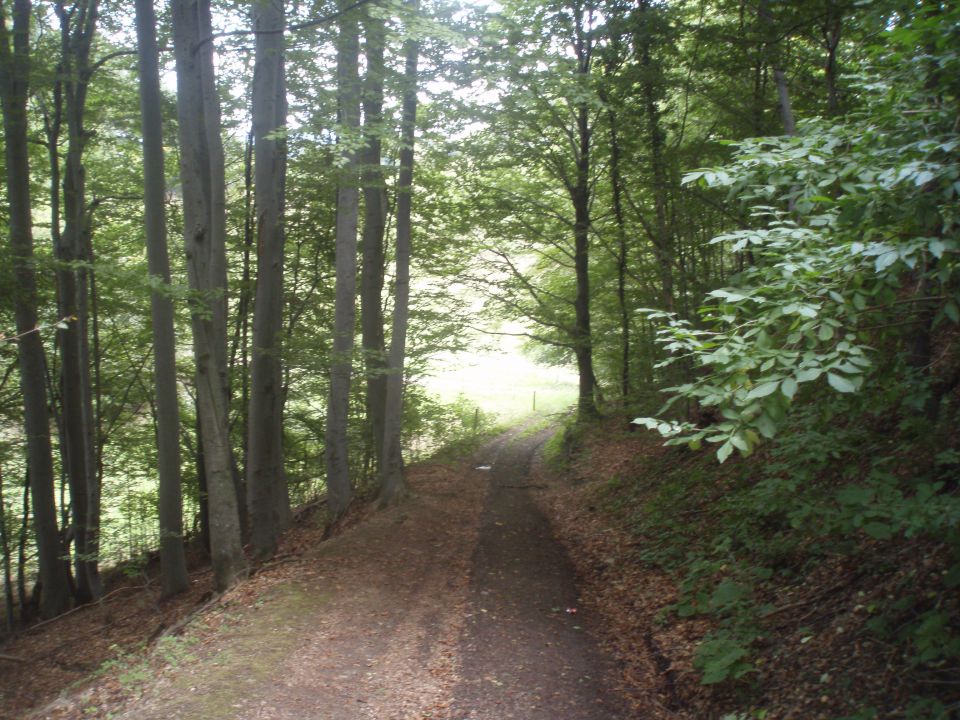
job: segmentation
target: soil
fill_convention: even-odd
[[[20,717],[33,705],[31,717],[64,720],[78,718],[264,718],[385,719],[389,718],[623,720],[636,717],[614,688],[615,663],[595,638],[603,629],[579,601],[574,566],[531,494],[539,492],[528,475],[532,457],[548,435],[515,430],[490,443],[468,466],[424,465],[410,469],[411,496],[392,509],[357,508],[336,536],[321,543],[323,528],[309,520],[290,533],[276,560],[224,596],[205,602],[208,576],[198,575],[193,593],[167,609],[157,604],[154,587],[131,589],[7,645],[1,651],[20,660],[0,681],[0,717]],[[95,678],[50,701],[51,690],[100,667]],[[121,640],[104,614],[125,612],[129,620]],[[146,652],[131,649],[139,629],[139,640],[160,634]],[[68,672],[50,658],[74,658],[76,667]],[[61,668],[55,678],[46,676],[50,667]]]
[[[504,436],[486,449],[490,459],[475,472],[489,475],[489,488],[481,521],[479,540],[472,559],[465,632],[461,636],[462,679],[454,694],[453,717],[458,718],[602,720],[625,717],[622,702],[614,696],[608,685],[614,669],[590,632],[594,620],[581,608],[573,564],[552,532],[551,523],[529,495],[533,487],[528,476],[535,452],[550,436],[551,430],[530,437]]]

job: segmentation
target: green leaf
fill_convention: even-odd
[[[944,314],[955,323],[960,323],[960,311],[956,302],[951,300],[944,305]]]
[[[943,241],[937,238],[934,238],[929,241],[928,247],[931,254],[935,257],[939,259],[947,248],[947,244]]]
[[[725,299],[734,302],[738,302],[749,298],[749,296],[725,290],[714,290],[708,293],[709,296]]]
[[[895,251],[889,251],[877,256],[875,263],[875,270],[879,273],[894,264],[899,258],[899,253]]]
[[[798,381],[793,378],[786,378],[781,384],[781,391],[783,395],[792,400],[798,390]]]
[[[810,368],[808,369],[801,369],[796,374],[796,379],[798,383],[813,381],[820,377],[822,370],[818,368]]]
[[[729,440],[722,445],[721,445],[717,452],[717,456],[720,463],[723,463],[732,453],[734,448]]]
[[[776,424],[766,413],[762,413],[754,422],[755,426],[764,437],[771,439],[776,435]]]
[[[738,432],[730,438],[729,442],[737,449],[741,451],[741,453],[748,454],[751,450],[749,442],[746,439],[742,434]]]
[[[765,397],[775,392],[780,383],[779,379],[778,381],[769,382],[758,385],[749,392],[747,396],[747,400]]]
[[[828,382],[836,391],[843,393],[851,393],[856,390],[856,386],[844,377],[833,373],[827,373]]]
[[[821,324],[818,333],[818,339],[824,342],[828,341],[833,338],[834,334],[834,329],[829,325],[825,324]]]

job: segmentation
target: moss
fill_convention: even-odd
[[[222,648],[219,652],[189,659],[184,665],[184,669],[171,677],[170,686],[151,704],[151,717],[195,717],[207,720],[228,720],[236,717],[237,709],[233,706],[243,690],[253,684],[273,682],[278,668],[295,649],[313,625],[318,609],[329,600],[329,595],[315,592],[303,586],[285,585],[273,589],[254,607],[244,610],[238,621],[224,630],[222,639],[216,644]]]

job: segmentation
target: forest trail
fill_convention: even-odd
[[[478,543],[472,559],[466,628],[461,637],[462,679],[455,693],[452,718],[548,720],[598,720],[623,717],[603,680],[611,668],[587,630],[587,620],[579,608],[574,568],[562,545],[554,537],[549,521],[530,496],[530,465],[537,450],[553,433],[549,430],[529,437],[521,432],[502,437],[485,449],[490,456],[487,473],[489,488],[482,516]]]
[[[517,427],[488,444],[469,466],[428,465],[411,468],[413,495],[396,508],[371,513],[336,537],[285,559],[282,579],[258,588],[259,576],[236,591],[205,625],[197,622],[158,651],[168,658],[156,679],[152,670],[128,671],[123,695],[106,707],[88,692],[33,717],[55,718],[104,717],[144,720],[167,718],[329,720],[427,718],[486,720],[524,719],[603,720],[627,719],[607,681],[613,667],[590,633],[590,617],[578,610],[575,574],[563,546],[553,537],[549,522],[530,497],[528,474],[532,458],[550,433],[534,434]]]

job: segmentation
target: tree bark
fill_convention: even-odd
[[[4,597],[5,617],[8,631],[12,632],[15,624],[14,603],[14,585],[11,559],[12,555],[6,519],[6,506],[3,491],[3,475],[0,471],[0,550],[3,556]]]
[[[665,311],[672,312],[675,308],[673,276],[674,252],[672,232],[667,221],[667,179],[666,161],[664,155],[666,139],[660,120],[660,112],[658,104],[658,87],[655,75],[657,69],[651,51],[651,34],[645,31],[639,41],[640,64],[643,70],[643,77],[641,91],[647,128],[647,142],[651,164],[655,220],[654,235],[651,239],[660,277],[662,306]],[[644,25],[649,22],[643,17],[652,11],[647,0],[640,2],[640,20]]]
[[[154,287],[151,294],[151,315],[154,350],[154,389],[156,397],[156,415],[159,488],[158,492],[162,596],[168,597],[188,589],[189,582],[183,542],[182,497],[179,438],[180,424],[177,388],[173,302],[169,291],[170,277],[165,210],[165,184],[163,138],[161,114],[155,110],[161,106],[156,20],[153,0],[135,0],[143,147],[145,224],[148,271],[163,288]]]
[[[827,92],[827,117],[834,117],[840,114],[841,107],[840,92],[838,85],[839,70],[838,72],[837,53],[843,30],[843,18],[842,9],[834,2],[828,2],[828,14],[822,27],[826,57],[824,69]]]
[[[21,622],[25,623],[29,620],[28,613],[29,604],[26,590],[27,540],[29,534],[30,516],[30,479],[28,470],[25,474],[22,496],[22,522],[18,539],[17,589],[20,612]]]
[[[623,401],[627,402],[631,392],[630,379],[630,310],[627,305],[626,294],[626,275],[628,264],[628,251],[627,236],[622,203],[622,179],[620,171],[621,149],[618,135],[616,118],[613,109],[609,108],[607,114],[610,131],[610,175],[614,215],[616,223],[618,244],[617,267],[617,294],[619,311],[622,361],[621,370],[621,393]]]
[[[256,557],[265,558],[275,554],[279,534],[291,519],[283,459],[281,343],[283,326],[282,315],[283,300],[285,139],[277,134],[283,132],[286,122],[284,67],[284,0],[265,0],[254,4],[253,23],[257,33],[252,101],[255,154],[255,196],[257,239],[257,276],[254,312],[250,391],[247,475],[248,505],[250,509],[252,546]]]
[[[247,574],[247,566],[242,550],[237,494],[235,485],[229,436],[226,340],[225,182],[218,99],[214,74],[212,43],[208,39],[212,33],[209,0],[174,0],[172,4],[173,35],[177,74],[177,98],[180,144],[180,169],[185,243],[190,287],[201,295],[202,301],[193,309],[192,322],[196,370],[197,400],[205,474],[209,496],[209,524],[215,587],[223,592]]]
[[[405,492],[402,451],[402,404],[406,342],[409,311],[409,272],[412,229],[411,225],[412,191],[416,121],[419,43],[411,37],[405,44],[404,91],[402,105],[400,167],[397,188],[397,216],[395,297],[387,382],[384,433],[384,448],[381,475],[381,501],[384,505],[394,502]],[[416,12],[418,3],[414,0],[410,3],[411,11]]]
[[[68,144],[63,176],[63,231],[55,236],[60,241],[55,253],[58,260],[67,265],[58,270],[60,314],[69,321],[60,333],[63,422],[66,438],[67,473],[70,485],[75,553],[76,596],[79,602],[87,602],[100,596],[103,590],[99,575],[97,558],[100,511],[100,491],[97,474],[88,328],[88,271],[86,267],[92,260],[86,250],[90,229],[86,204],[84,153],[87,135],[83,124],[90,76],[89,56],[98,17],[98,0],[84,0],[67,8],[63,2],[56,2],[56,10],[61,26],[61,73]]]
[[[772,63],[775,84],[777,89],[780,112],[785,134],[791,136],[796,134],[795,120],[789,93],[784,65],[783,53],[780,44],[780,40],[775,38],[776,24],[769,6],[769,0],[759,0],[758,13],[761,27],[765,33],[764,45],[774,45],[774,51]]]
[[[590,180],[591,164],[592,130],[590,122],[590,110],[586,102],[580,102],[576,107],[576,163],[574,184],[569,190],[575,214],[574,231],[574,259],[576,283],[574,341],[574,348],[578,371],[579,384],[578,395],[578,416],[580,420],[587,420],[598,415],[594,395],[595,377],[593,362],[590,303],[589,248],[591,184]],[[574,4],[575,28],[574,47],[577,59],[577,73],[584,82],[589,77],[592,58],[592,43],[588,29],[584,27],[584,8],[578,4]]]
[[[383,456],[384,420],[387,378],[382,299],[385,260],[384,239],[386,223],[387,201],[384,174],[381,166],[383,119],[385,25],[382,19],[368,15],[364,23],[366,43],[366,72],[363,95],[364,128],[365,142],[362,152],[362,177],[364,208],[362,240],[362,265],[360,299],[363,354],[366,372],[366,412],[374,467],[379,469]]]
[[[332,347],[330,387],[325,438],[328,508],[334,519],[343,514],[352,500],[353,490],[349,471],[348,426],[349,400],[354,339],[359,196],[356,151],[352,149],[359,128],[360,86],[358,74],[359,39],[357,18],[342,0],[339,27],[337,70],[339,103],[339,123],[344,164],[337,196],[336,233],[336,261],[334,332]]]
[[[40,333],[37,328],[37,292],[34,265],[26,102],[28,98],[31,3],[27,0],[14,0],[12,7],[13,28],[8,28],[5,3],[0,6],[0,98],[3,108],[7,197],[9,208],[9,236],[17,288],[14,298],[15,321],[18,337],[20,376],[24,407],[24,425],[27,447],[27,461],[33,505],[38,567],[42,589],[40,612],[43,617],[52,617],[66,610],[71,605],[68,574],[61,557],[64,551],[58,531],[54,493],[54,474],[45,384],[45,357]]]

